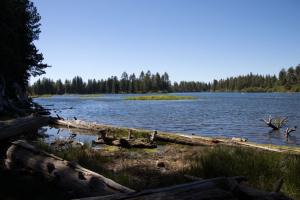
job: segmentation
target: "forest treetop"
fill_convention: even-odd
[[[136,93],[159,92],[192,92],[215,91],[224,91],[228,92],[233,91],[256,92],[282,92],[289,91],[300,92],[300,65],[288,68],[287,70],[283,69],[279,72],[278,76],[274,75],[255,75],[251,73],[247,75],[227,78],[228,79],[214,80],[209,83],[194,81],[189,81],[171,82],[168,73],[161,74],[142,71],[139,75],[123,73],[119,79],[117,76],[112,76],[106,79],[102,79],[98,80],[94,79],[90,79],[86,82],[79,76],[74,77],[72,80],[66,80],[62,81],[61,79],[54,81],[48,78],[38,79],[30,88],[32,94],[40,95],[41,94],[84,94],[107,93]]]

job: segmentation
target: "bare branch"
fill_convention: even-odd
[[[289,137],[291,132],[297,131],[296,130],[297,127],[296,126],[293,128],[287,128],[285,132],[285,135],[288,140]]]
[[[267,119],[263,119],[264,122],[270,127],[274,130],[278,130],[284,126],[287,122],[288,121],[288,117],[282,118],[280,117],[276,118],[272,118],[270,114],[268,120]]]

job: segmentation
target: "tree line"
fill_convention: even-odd
[[[300,65],[288,68],[288,70],[283,69],[279,72],[278,76],[274,75],[255,75],[251,73],[247,75],[227,78],[228,79],[214,80],[208,83],[193,81],[185,81],[170,83],[168,72],[161,75],[157,73],[152,74],[149,70],[145,73],[142,71],[137,77],[134,73],[129,75],[125,71],[119,79],[116,75],[106,79],[97,80],[95,79],[89,79],[86,83],[81,77],[77,76],[70,80],[65,80],[64,82],[61,80],[54,81],[48,78],[39,79],[30,87],[31,93],[36,95],[47,94],[84,94],[107,93],[136,93],[159,92],[201,92],[216,91],[229,92],[233,91],[246,92],[277,92],[291,91],[300,92]]]
[[[84,94],[107,93],[135,93],[158,92],[171,92],[171,84],[168,73],[165,73],[161,75],[158,73],[153,74],[148,70],[145,74],[142,70],[138,77],[134,73],[129,75],[124,71],[120,78],[113,76],[106,79],[97,80],[95,79],[90,79],[85,83],[82,78],[78,76],[75,77],[71,80],[66,80],[63,82],[59,78],[56,82],[48,78],[38,79],[30,88],[31,92],[38,95],[43,94]]]
[[[273,76],[269,75],[264,76],[262,75],[255,75],[251,73],[247,75],[243,76],[232,77],[230,78],[218,80],[214,80],[211,85],[211,91],[231,91],[254,92],[284,92],[288,91],[295,92],[300,92],[300,65],[295,67],[291,67],[287,69],[283,69],[279,72],[278,76],[274,75]]]

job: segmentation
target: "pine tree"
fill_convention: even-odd
[[[39,52],[34,43],[39,37],[40,32],[40,16],[38,13],[36,8],[32,2],[28,0],[0,0],[0,25],[1,23],[0,32],[0,64],[1,68],[0,79],[0,113],[4,113],[8,111],[18,111],[17,107],[22,108],[30,106],[30,101],[27,97],[26,91],[30,75],[37,76],[43,74],[45,68],[49,66],[43,63],[43,55]]]

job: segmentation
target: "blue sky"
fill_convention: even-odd
[[[48,69],[45,76],[55,79],[73,78],[76,74],[82,76],[85,80],[89,78],[106,78],[112,75],[120,76],[123,71],[130,73],[138,73],[142,70],[150,70],[154,72],[168,72],[172,81],[186,80],[209,81],[252,72],[262,74],[277,74],[282,67],[288,67],[300,64],[300,1],[296,0],[85,0],[34,0],[42,19],[40,40],[35,43],[44,55],[45,61],[53,67]]]

